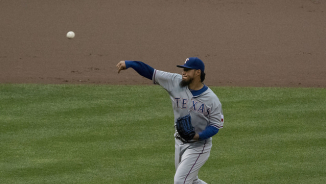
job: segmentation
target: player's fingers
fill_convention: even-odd
[[[116,66],[118,68],[118,72],[119,74],[122,69],[121,62],[119,62]]]
[[[120,73],[120,71],[125,69],[126,68],[124,62],[126,61],[121,61],[116,65],[118,69],[118,73]]]

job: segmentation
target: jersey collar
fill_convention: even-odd
[[[207,90],[209,88],[205,85],[204,84],[203,88],[202,88],[199,90],[193,90],[189,89],[193,96],[197,96],[201,94]]]

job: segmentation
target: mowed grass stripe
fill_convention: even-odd
[[[173,183],[174,165],[173,113],[169,97],[165,90],[157,86],[60,85],[0,84],[0,183]],[[325,132],[326,90],[310,88],[257,88],[211,87],[222,102],[225,118],[224,128],[214,138],[211,156],[199,173],[200,178],[210,183],[324,183],[326,174],[326,137]]]
[[[96,164],[96,170],[101,167],[102,160],[106,164],[105,168],[106,172],[101,177],[107,178],[103,181],[115,179],[123,181],[127,176],[122,176],[124,169],[130,176],[134,169],[126,169],[132,166],[137,169],[131,160],[143,158],[144,153],[135,151],[141,149],[145,150],[149,153],[160,152],[161,147],[167,147],[166,140],[172,140],[173,126],[164,116],[173,118],[171,112],[158,112],[146,104],[151,101],[145,99],[152,94],[149,88],[147,92],[142,91],[140,87],[128,87],[120,86],[109,87],[93,86],[89,87],[81,86],[69,86],[47,85],[43,86],[35,85],[8,85],[1,88],[3,102],[1,108],[1,123],[2,127],[1,131],[2,147],[6,147],[3,153],[4,162],[8,163],[10,157],[13,162],[4,165],[16,168],[5,174],[13,174],[13,178],[19,176],[35,178],[32,173],[43,175],[47,174],[60,175],[72,172],[71,182],[78,177],[74,171],[80,172],[92,165]],[[152,99],[160,100],[160,96],[164,95],[164,101],[169,105],[164,105],[163,110],[170,108],[170,103],[164,91],[159,91]],[[165,128],[169,128],[171,132],[161,133]],[[156,133],[158,139],[150,139]],[[36,163],[45,161],[44,165],[37,165]],[[64,163],[70,163],[68,169]],[[92,182],[85,178],[85,183]],[[52,182],[58,182],[59,177]],[[154,118],[147,114],[156,115]],[[161,164],[155,160],[154,164]],[[25,164],[27,168],[21,169]],[[38,181],[34,179],[31,183]],[[129,94],[134,92],[134,96]]]
[[[220,131],[219,140],[213,148],[219,154],[213,154],[210,159],[216,162],[207,162],[206,167],[213,168],[218,168],[217,173],[223,173],[223,176],[217,175],[212,181],[219,181],[225,183],[324,183],[326,178],[325,153],[326,155],[326,129],[325,124],[326,116],[325,89],[312,89],[307,88],[303,89],[291,88],[234,88],[233,90],[229,88],[226,92],[221,91],[220,96],[222,103],[224,99],[225,121],[226,119],[225,129]],[[207,176],[210,179],[212,175]]]

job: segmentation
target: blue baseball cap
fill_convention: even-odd
[[[196,57],[189,57],[191,58],[187,58],[184,65],[177,65],[177,67],[181,68],[196,69],[200,69],[203,73],[205,69],[205,66],[203,62],[203,61]]]

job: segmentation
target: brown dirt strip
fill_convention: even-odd
[[[173,72],[182,72],[175,65],[183,63],[187,57],[199,57],[205,62],[207,77],[205,83],[211,86],[266,86],[289,87],[326,87],[326,54],[325,50],[326,40],[326,2],[319,0],[275,0],[271,1],[251,0],[207,0],[203,1],[189,0],[160,0],[156,1],[142,0],[137,1],[129,0],[120,1],[88,0],[75,1],[71,0],[62,1],[58,0],[45,1],[37,0],[11,0],[9,1],[0,1],[0,24],[1,28],[0,41],[0,83],[7,83],[80,84],[151,84],[151,81],[144,79],[132,70],[128,70],[118,75],[115,65],[121,60],[140,60],[157,69]],[[66,39],[65,34],[72,29],[76,34],[75,39]]]

